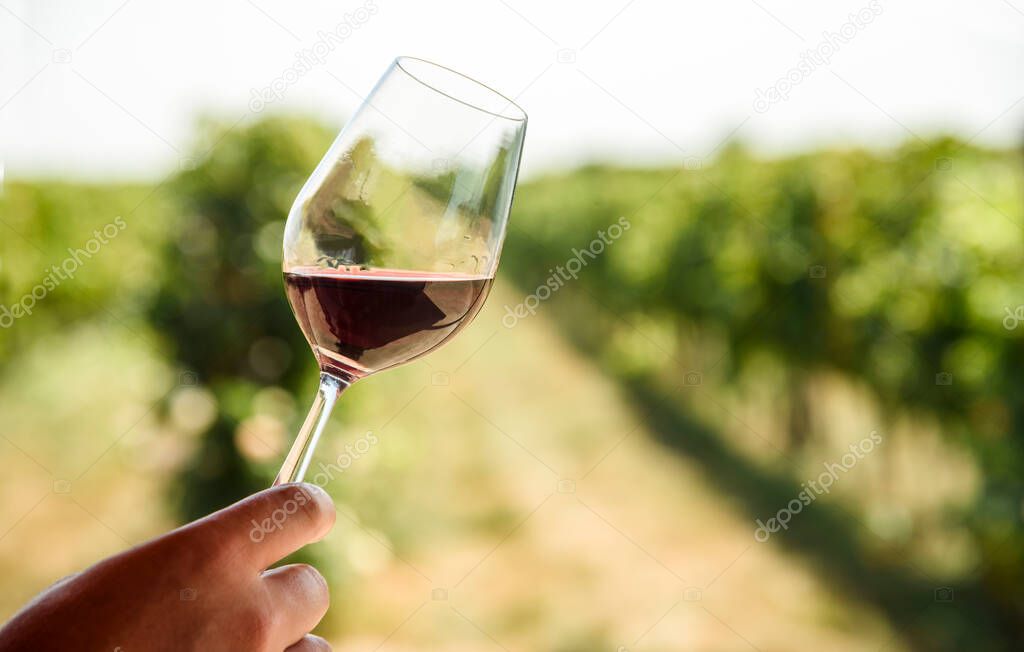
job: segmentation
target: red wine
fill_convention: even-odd
[[[298,267],[284,274],[287,295],[297,319],[319,361],[322,370],[350,381],[411,360],[440,346],[471,321],[484,302],[493,278],[462,274],[400,271],[394,270],[353,270]]]

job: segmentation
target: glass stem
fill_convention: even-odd
[[[350,384],[328,374],[322,372],[317,395],[301,428],[273,484],[276,485],[302,481],[312,459],[315,449],[329,419],[338,397]]]

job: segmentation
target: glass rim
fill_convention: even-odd
[[[526,111],[513,100],[489,86],[471,77],[451,68],[422,58],[402,55],[394,59],[394,65],[411,78],[435,92],[463,105],[496,117],[516,122],[526,122],[528,117]],[[409,64],[413,62],[431,67],[444,74],[455,75],[470,82],[477,87],[498,98],[507,102],[507,106],[498,111],[487,109],[472,101],[458,97],[451,92],[442,89],[414,72]],[[510,107],[515,108],[511,115],[505,113]]]

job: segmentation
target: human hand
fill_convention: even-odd
[[[0,652],[60,650],[123,652],[202,650],[261,652],[312,652],[331,649],[323,639],[308,634],[326,613],[330,599],[325,579],[311,566],[298,564],[267,570],[270,565],[307,544],[322,539],[334,525],[335,513],[330,497],[320,488],[309,484],[287,484],[265,490],[227,508],[104,561],[45,590],[0,630]]]

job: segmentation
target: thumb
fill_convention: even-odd
[[[227,538],[231,554],[240,556],[255,572],[259,572],[309,543],[322,539],[334,525],[336,514],[331,497],[321,488],[310,483],[278,485],[255,494],[195,523],[195,528],[211,528]]]

